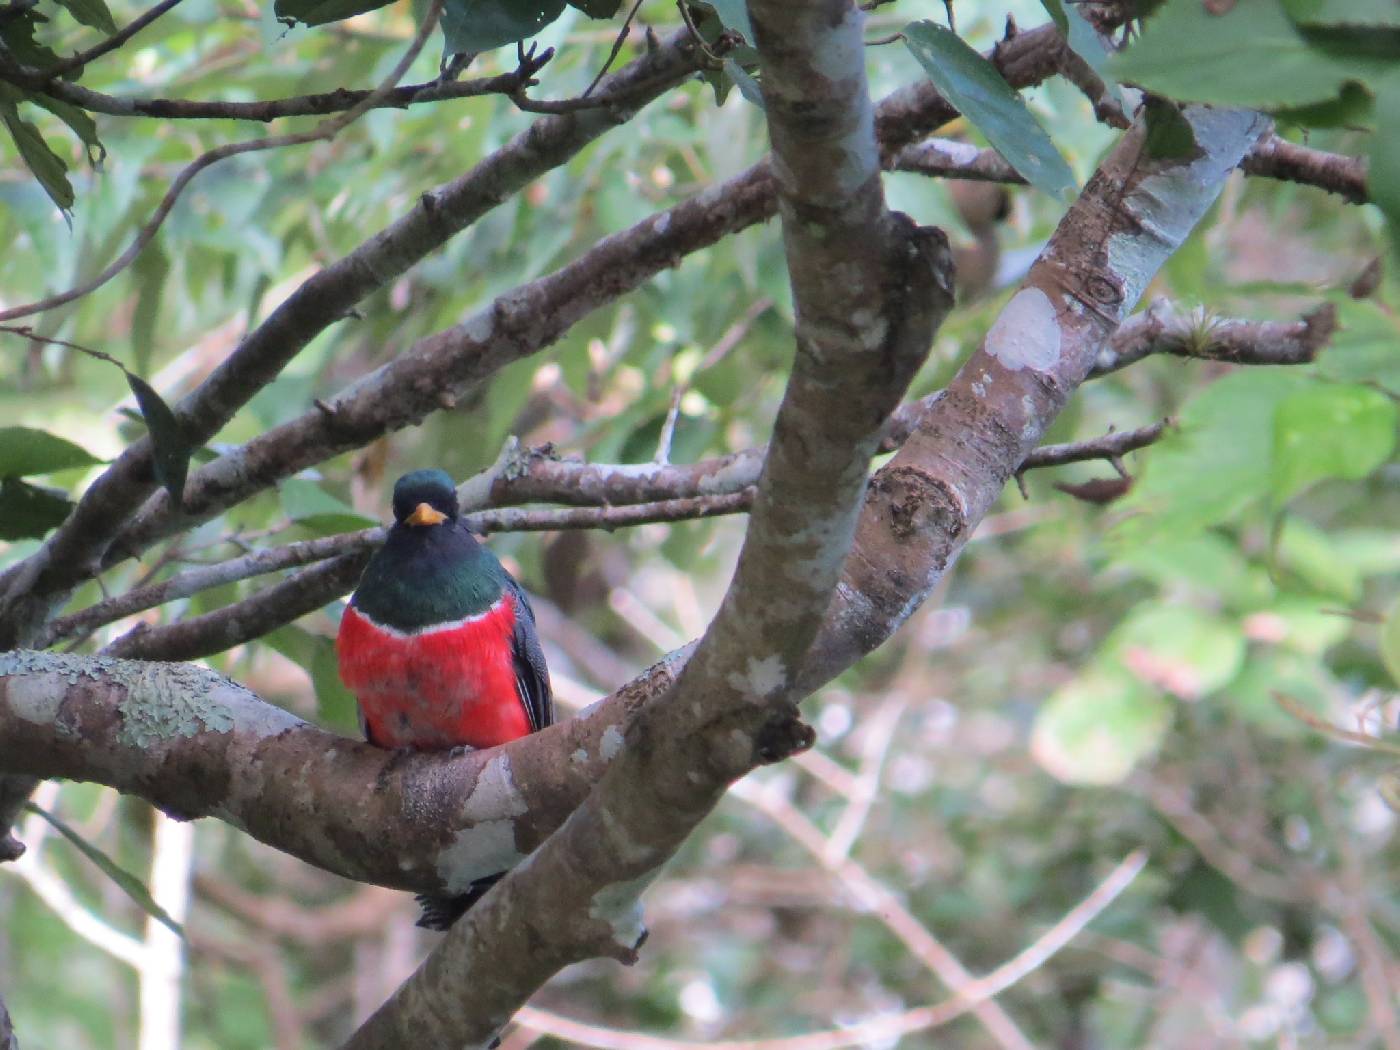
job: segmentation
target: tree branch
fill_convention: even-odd
[[[566,963],[602,953],[629,962],[644,936],[637,899],[643,887],[736,778],[763,761],[780,759],[811,744],[811,730],[797,722],[788,696],[791,679],[823,617],[853,530],[880,427],[928,351],[933,331],[953,302],[947,241],[885,211],[864,68],[863,15],[852,0],[827,0],[795,9],[779,0],[752,0],[748,10],[755,29],[796,317],[797,353],[778,415],[738,566],[721,608],[668,696],[646,708],[629,729],[629,743],[601,782],[558,832],[451,930],[430,958],[346,1043],[347,1050],[379,1050],[412,1040],[447,1046],[488,1041],[528,994]]]
[[[646,97],[637,96],[630,107],[609,107],[568,116],[543,118],[461,177],[424,194],[413,210],[307,280],[240,344],[234,352],[176,409],[187,438],[193,445],[208,440],[318,334],[345,315],[359,300],[391,281],[539,175],[564,163],[605,131],[625,121],[650,98],[683,79],[694,67],[694,47],[684,34],[634,61],[603,82],[608,93],[650,84]],[[73,512],[36,553],[0,575],[0,649],[25,644],[69,588],[99,571],[113,539],[110,523],[127,518],[155,487],[148,439],[132,444],[86,491]],[[124,554],[107,557],[109,565]]]
[[[418,84],[394,87],[389,91],[341,89],[286,98],[246,102],[218,100],[146,99],[107,95],[62,79],[63,74],[91,59],[87,54],[76,56],[52,70],[33,69],[0,59],[0,79],[95,113],[121,117],[139,117],[161,119],[232,119],[266,123],[287,117],[329,115],[363,106],[367,109],[404,108],[413,105],[496,94],[515,97],[533,84],[535,75],[553,56],[552,48],[523,62],[516,70],[495,76],[459,81],[441,79]],[[592,101],[592,108],[619,103],[619,97],[607,96]],[[165,0],[161,6],[172,7],[180,0]]]

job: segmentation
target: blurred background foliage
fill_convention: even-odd
[[[1057,922],[1135,847],[1149,851],[1148,866],[1101,918],[997,999],[1034,1045],[1059,1047],[1400,1046],[1395,731],[1400,711],[1400,468],[1393,456],[1400,377],[1400,287],[1390,269],[1352,286],[1387,246],[1380,215],[1305,187],[1238,178],[1149,291],[1196,313],[1203,334],[1220,317],[1289,320],[1325,301],[1339,311],[1340,333],[1315,365],[1270,372],[1156,357],[1083,388],[1049,439],[1087,438],[1172,417],[1177,427],[1126,465],[1137,480],[1124,499],[1097,507],[1054,487],[1109,474],[1105,463],[1029,473],[1025,498],[1011,486],[935,599],[887,646],[809,702],[819,752],[754,776],[697,834],[647,898],[652,938],[635,968],[598,961],[569,969],[536,997],[533,1021],[507,1036],[508,1048],[559,1040],[558,1015],[592,1026],[565,1039],[641,1050],[637,1031],[672,1040],[764,1039],[840,1027],[944,998],[924,959],[853,886],[848,854],[975,974],[994,969]],[[771,223],[694,254],[623,301],[586,317],[545,353],[501,371],[477,397],[298,478],[178,537],[74,595],[72,609],[194,563],[381,520],[397,473],[432,463],[462,479],[492,462],[508,436],[607,463],[650,460],[675,391],[683,390],[671,457],[679,463],[762,443],[782,390],[793,322],[777,229]],[[33,321],[36,333],[108,351],[172,401],[190,389],[290,290],[530,123],[509,101],[491,97],[372,112],[331,142],[229,160],[199,177],[136,265],[99,291]],[[672,93],[500,207],[314,342],[210,446],[214,452],[275,426],[507,289],[559,266],[596,241],[745,168],[766,149],[761,111],[698,81]],[[282,856],[213,820],[196,827],[182,1034],[190,1050],[333,1046],[397,984],[428,948],[403,895],[349,884]],[[582,706],[703,629],[727,582],[743,521],[725,519],[616,532],[493,537],[491,545],[534,593],[561,702]],[[137,976],[74,915],[141,937],[142,910],[72,847],[31,818],[27,874],[0,868],[0,985],[24,1047],[105,1050],[139,1045]],[[251,100],[373,84],[393,66],[415,25],[404,3],[328,27],[285,29],[267,4],[187,0],[123,50],[91,65],[82,83],[108,93]],[[55,117],[24,111],[68,162],[77,198],[69,225],[11,153],[0,170],[0,290],[10,306],[90,278],[124,247],[182,165],[213,145],[265,132],[260,126],[100,117],[102,168]],[[890,203],[948,231],[959,246],[963,290],[912,393],[936,391],[980,337],[1064,209],[1044,194],[890,174]],[[0,334],[0,419],[61,435],[106,460],[142,431],[120,372],[62,347]],[[334,677],[334,607],[207,662],[272,700],[353,735],[353,707]],[[151,872],[155,821],[148,806],[89,785],[46,785],[39,800],[130,872]],[[1082,184],[1112,139],[1077,90],[1057,79],[1025,95]],[[539,38],[559,51],[534,95],[577,96],[604,60],[617,28],[568,8]],[[1024,26],[1044,21],[1039,3],[961,1],[958,30],[982,49],[1012,13]],[[876,97],[923,75],[902,46],[869,49]],[[205,592],[148,614],[165,621],[221,607],[267,584],[258,579]],[[999,1042],[967,1016],[903,1045],[979,1047]],[[901,0],[871,14],[871,38],[940,12],[941,5]],[[61,54],[90,44],[94,35],[58,10],[42,35]],[[1313,131],[1310,145],[1362,154],[1364,137],[1346,129]],[[80,464],[38,479],[71,493],[95,473]],[[513,69],[513,48],[478,57],[470,75]],[[647,0],[641,22],[670,27],[675,7]],[[0,542],[0,563],[24,557],[36,541]],[[439,55],[423,54],[409,79],[435,77]],[[743,337],[721,358],[710,354],[737,322]],[[128,620],[81,643],[89,651],[132,625]],[[823,859],[801,845],[804,826],[825,842]],[[141,9],[116,2],[118,25]]]

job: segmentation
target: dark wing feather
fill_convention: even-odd
[[[532,732],[539,731],[554,722],[554,709],[551,685],[532,610],[524,592],[514,579],[507,578],[506,585],[514,601],[516,613],[512,646],[518,691],[526,707]]]

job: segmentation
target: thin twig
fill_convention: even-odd
[[[74,70],[79,69],[96,59],[105,55],[119,48],[138,33],[178,5],[182,0],[160,0],[162,1],[131,22],[125,27],[87,50],[77,53],[45,71],[50,77],[57,79]]]
[[[852,1024],[846,1027],[796,1036],[705,1042],[677,1040],[590,1025],[526,1005],[516,1014],[515,1021],[524,1027],[599,1050],[838,1050],[881,1043],[950,1023],[1024,979],[1069,943],[1122,894],[1146,865],[1147,854],[1140,849],[1126,856],[1092,892],[1024,950],[983,977],[966,984],[961,994],[942,1002]]]
[[[589,97],[612,65],[629,35],[631,24],[639,10],[643,0],[636,0],[626,18],[602,67],[583,93],[582,97]]]
[[[0,321],[7,321],[53,309],[89,294],[106,283],[129,266],[153,238],[185,188],[196,175],[219,161],[238,155],[304,144],[332,138],[374,106],[375,102],[391,91],[416,59],[436,25],[443,6],[443,0],[433,0],[429,10],[407,51],[379,87],[354,107],[323,122],[307,132],[225,145],[206,152],[189,165],[177,176],[150,220],[141,229],[133,242],[121,256],[93,279],[56,296],[0,312]]]

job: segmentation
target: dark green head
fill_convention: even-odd
[[[395,484],[393,500],[394,521],[385,544],[369,562],[351,603],[377,623],[405,631],[482,613],[500,598],[507,577],[496,557],[478,543],[460,519],[453,479],[443,470],[429,469],[407,473]]]
[[[439,469],[422,469],[403,475],[395,485],[393,497],[393,510],[396,523],[418,526],[440,524],[444,519],[454,523],[458,517],[458,504],[454,482],[450,475]],[[424,505],[430,509],[426,512],[421,509]]]

